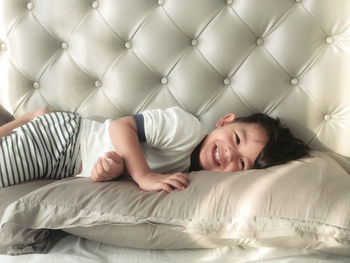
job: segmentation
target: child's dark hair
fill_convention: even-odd
[[[255,123],[260,125],[267,131],[268,137],[268,141],[263,149],[256,159],[253,168],[257,169],[261,169],[277,165],[286,163],[292,160],[295,160],[302,157],[308,156],[310,148],[302,141],[294,136],[290,130],[290,129],[281,124],[279,118],[275,119],[265,114],[259,113],[244,117],[236,118],[235,122]]]

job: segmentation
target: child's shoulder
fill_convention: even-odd
[[[206,128],[204,126],[197,117],[178,106],[168,108],[164,109],[155,109],[143,111],[144,117],[145,115],[145,120],[155,123],[160,123],[164,124],[164,126],[168,125],[174,127],[182,127],[187,126],[188,128],[192,127],[194,129],[199,130],[203,130],[203,132],[206,132]]]
[[[171,107],[164,110],[170,112],[174,112],[175,114],[182,115],[188,117],[192,117],[197,118],[194,115],[188,112],[179,106],[173,106],[175,107]]]
[[[195,122],[199,121],[197,117],[178,106],[175,106],[164,109],[156,109],[146,110],[142,112],[142,114],[149,115],[157,116],[160,118],[165,118],[170,120],[173,119],[174,121],[178,119],[195,121]]]

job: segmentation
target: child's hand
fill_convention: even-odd
[[[100,157],[95,163],[92,171],[91,176],[92,181],[108,181],[112,180],[116,178],[123,173],[124,169],[124,164],[122,159],[119,155],[119,154],[114,151],[110,152],[105,153],[105,157]]]
[[[164,190],[169,193],[172,192],[173,188],[180,190],[184,190],[185,188],[189,186],[190,182],[188,178],[188,175],[184,173],[164,174],[155,173],[151,173],[143,176],[139,178],[136,182],[140,188],[141,189],[145,191],[159,191]]]

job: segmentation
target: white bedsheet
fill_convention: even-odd
[[[188,262],[195,263],[221,262],[244,263],[252,262],[267,263],[277,262],[286,263],[334,263],[346,263],[350,262],[350,257],[338,256],[299,249],[256,248],[236,247],[226,247],[214,249],[161,250],[147,250],[117,247],[103,244],[91,241],[71,235],[64,235],[47,254],[36,254],[16,256],[12,256],[0,255],[0,263],[16,263],[20,262],[37,263],[60,263],[64,262],[75,263],[82,262],[86,263],[105,262],[140,263],[184,263]]]

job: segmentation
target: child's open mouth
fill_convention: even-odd
[[[215,160],[217,165],[220,166],[221,162],[220,159],[218,146],[216,145],[214,148],[214,154]]]

